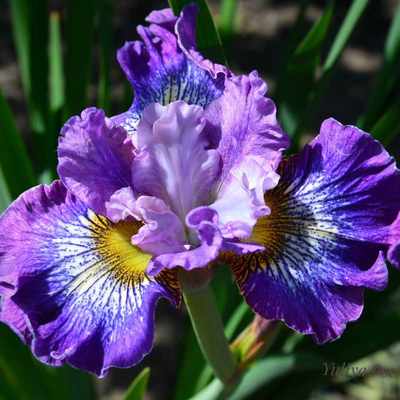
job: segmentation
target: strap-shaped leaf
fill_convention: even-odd
[[[5,184],[4,193],[8,192],[11,198],[16,198],[22,192],[35,184],[34,174],[30,160],[28,156],[21,136],[16,126],[13,115],[1,91],[0,92],[0,133],[0,165]]]
[[[28,104],[31,125],[33,132],[41,134],[46,134],[48,118],[48,55],[47,51],[48,35],[48,0],[38,0],[33,2],[29,0],[13,0],[11,3],[11,11],[14,40],[18,57],[23,87]]]
[[[304,115],[307,108],[307,101],[314,86],[315,80],[316,69],[319,64],[321,49],[324,42],[328,34],[334,10],[333,2],[330,2],[319,19],[314,24],[312,28],[297,47],[289,59],[286,69],[281,79],[277,90],[280,118],[284,128],[288,134],[293,136],[297,129]]]
[[[60,14],[57,12],[52,12],[50,16],[49,45],[49,71],[50,93],[50,110],[54,113],[63,107],[65,99],[64,86],[64,78],[63,63],[60,18]]]
[[[237,0],[223,0],[221,6],[221,10],[219,20],[219,29],[224,40],[231,37],[235,30],[235,25],[237,13],[238,4]]]
[[[365,114],[360,119],[358,123],[362,128],[367,130],[371,129],[385,108],[385,103],[392,92],[394,92],[397,84],[398,86],[400,79],[400,5],[398,5],[386,39],[384,51],[384,63],[376,79],[376,83],[371,92],[372,94],[370,97]]]
[[[127,391],[124,397],[124,400],[143,400],[146,392],[150,375],[150,368],[145,368],[134,380]]]
[[[113,39],[112,19],[114,10],[113,3],[111,0],[101,0],[99,10],[98,26],[100,43],[99,54],[100,67],[99,74],[98,99],[98,106],[105,110],[106,114],[109,114],[111,103],[110,95],[111,83],[111,66],[114,58]]]
[[[96,2],[93,0],[79,1],[81,0],[69,0],[66,4],[66,25],[65,29],[66,45],[66,84],[65,88],[66,92],[66,107],[65,118],[78,113],[87,105],[87,98],[92,58],[93,44],[94,20],[96,9]]]
[[[84,374],[70,367],[57,368],[57,369],[45,365],[36,360],[32,355],[30,349],[22,344],[19,338],[7,327],[0,323],[0,399],[13,399],[24,400],[39,399],[48,400],[52,399],[63,400],[77,399],[94,400],[95,396],[93,381],[88,374]]]
[[[400,98],[395,102],[394,102],[375,124],[372,129],[371,132],[377,139],[382,141],[386,145],[390,145],[393,139],[397,137],[398,134],[400,134]]]

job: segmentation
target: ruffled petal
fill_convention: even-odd
[[[24,314],[32,329],[33,337],[31,345],[34,354],[42,361],[61,364],[66,363],[103,377],[111,367],[129,367],[138,362],[151,350],[153,339],[155,306],[158,299],[164,297],[174,302],[178,300],[179,293],[174,273],[168,272],[153,278],[146,276],[145,271],[151,256],[130,243],[131,237],[139,228],[139,222],[125,221],[116,224],[92,211],[80,200],[68,192],[61,182],[56,182],[50,186],[39,186],[26,192],[10,206],[0,220],[0,267],[13,258],[18,277],[15,294],[10,298]]]
[[[142,41],[127,42],[117,53],[117,57],[120,64],[135,92],[134,102],[129,111],[115,117],[115,122],[121,125],[130,133],[135,132],[141,114],[146,106],[152,103],[158,103],[165,105],[177,100],[183,100],[190,104],[195,104],[204,107],[221,95],[223,89],[225,76],[221,74],[215,77],[186,55],[180,46],[175,32],[177,21],[183,21],[191,16],[192,11],[182,13],[178,20],[169,9],[151,13],[147,20],[150,24],[149,27],[138,26],[138,32]]]
[[[2,322],[9,326],[18,336],[25,344],[30,345],[32,341],[33,337],[32,331],[28,324],[26,316],[19,307],[15,304],[11,298],[0,298],[0,322]]]
[[[15,334],[19,337],[24,344],[31,346],[34,338],[33,334],[33,330],[28,319],[26,315],[18,305],[9,297],[0,298],[0,322],[5,324],[12,329]],[[55,367],[63,365],[62,361],[53,358],[49,355],[44,355],[37,358],[44,363]]]
[[[191,233],[191,237],[195,244],[186,250],[181,252],[172,252],[166,253],[154,258],[149,265],[148,270],[148,274],[155,275],[161,271],[167,269],[172,269],[178,266],[188,270],[205,267],[210,262],[214,260],[218,255],[223,245],[224,240],[218,226],[218,214],[213,210],[207,207],[203,207],[192,211],[187,217],[186,224]]]
[[[277,187],[265,194],[265,201],[271,209],[271,215],[260,219],[256,225],[251,238],[254,242],[264,244],[265,251],[242,257],[228,256],[240,288],[246,300],[255,311],[265,318],[283,320],[290,327],[304,334],[311,334],[319,344],[335,339],[342,334],[348,322],[356,320],[362,312],[364,288],[383,290],[387,282],[387,273],[383,253],[388,245],[389,229],[397,215],[400,198],[400,176],[394,161],[377,141],[366,133],[352,126],[344,126],[331,118],[323,123],[319,136],[308,145],[301,153],[282,162],[279,171],[281,178]]]
[[[135,212],[135,208],[136,198],[134,193],[132,187],[125,187],[118,190],[112,194],[109,200],[105,203],[106,211],[106,215],[111,221],[115,223],[128,219],[129,217],[133,217],[135,219],[139,219]]]
[[[183,224],[179,219],[162,200],[155,197],[145,196],[141,196],[135,199],[132,188],[122,188],[112,195],[110,201],[106,203],[107,215],[114,223],[132,218],[143,223],[143,225],[131,239],[132,244],[153,255],[158,255],[171,252],[184,250],[186,241]]]
[[[197,45],[196,34],[197,16],[199,11],[197,5],[193,3],[186,6],[182,11],[180,16],[177,20],[175,30],[178,39],[178,43],[181,49],[188,58],[202,68],[208,71],[212,76],[216,78],[219,76],[231,76],[231,72],[224,66],[213,62],[204,58],[198,50]]]
[[[218,192],[217,199],[210,207],[217,211],[219,216],[220,228],[225,238],[245,238],[250,236],[257,219],[263,216],[269,215],[270,211],[264,200],[264,192],[276,186],[279,180],[279,175],[271,168],[262,167],[259,163],[251,159],[239,170],[232,171],[232,178],[228,185],[223,185]]]
[[[196,208],[189,213],[186,219],[186,224],[191,244],[187,244],[181,251],[165,248],[165,252],[154,258],[150,263],[147,272],[151,275],[155,275],[164,270],[168,269],[172,269],[178,266],[189,271],[198,268],[203,268],[216,259],[221,252],[227,252],[242,255],[262,250],[265,248],[257,244],[241,243],[224,238],[219,228],[218,214],[211,208],[205,206]]]
[[[140,196],[135,203],[134,212],[137,216],[144,224],[132,238],[132,243],[145,251],[154,255],[159,255],[165,253],[182,251],[185,250],[186,239],[182,222],[179,219],[166,205],[162,200],[154,197],[144,196]]]
[[[231,171],[239,169],[246,166],[246,162],[250,159],[258,160],[261,165],[268,165],[276,169],[281,159],[282,153],[289,145],[289,138],[282,130],[276,118],[276,107],[272,100],[265,96],[267,89],[266,84],[255,71],[248,76],[243,75],[226,80],[224,94],[207,108],[206,117],[210,124],[220,129],[220,139],[218,150],[221,154],[223,162],[222,180],[229,182],[231,178]]]
[[[159,25],[172,32],[174,29],[175,24],[177,20],[177,18],[174,14],[172,10],[173,9],[167,8],[160,10],[155,10],[153,11],[147,16],[146,21],[152,24],[154,24]]]
[[[253,72],[248,76],[240,76],[227,79],[223,95],[212,103],[206,110],[206,118],[208,122],[208,130],[212,129],[215,136],[220,136],[220,141],[217,149],[221,155],[223,166],[220,185],[216,202],[212,207],[218,212],[221,223],[225,225],[224,230],[229,231],[231,235],[238,237],[248,236],[257,220],[262,215],[267,215],[269,211],[264,202],[264,192],[275,186],[279,178],[275,171],[281,159],[282,152],[289,146],[288,136],[281,130],[276,118],[276,109],[273,101],[265,96],[267,89],[265,82],[258,77],[257,73]],[[245,230],[234,228],[241,225]]]
[[[203,132],[204,122],[202,121],[203,111],[201,107],[189,105],[182,101],[176,101],[165,107],[158,104],[153,104],[147,107],[138,128],[137,143],[138,153],[132,164],[132,180],[134,189],[139,193],[160,198],[184,221],[187,214],[191,209],[208,202],[214,185],[220,173],[220,160],[218,152],[213,149],[207,149],[209,144]]]
[[[131,175],[130,170],[133,157],[133,148],[131,143],[126,141],[127,135],[125,130],[115,125],[105,116],[103,111],[95,108],[90,108],[83,111],[80,117],[72,117],[63,127],[59,141],[58,152],[59,161],[58,168],[58,173],[61,179],[71,192],[78,197],[89,207],[98,213],[105,215],[105,203],[117,189],[131,185]]]
[[[400,269],[400,213],[399,213],[394,223],[392,224],[390,236],[390,245],[391,245],[388,252],[388,259],[391,264],[396,267]]]

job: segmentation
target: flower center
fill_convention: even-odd
[[[113,223],[104,217],[96,216],[96,220],[92,220],[92,229],[96,242],[96,248],[99,253],[108,263],[113,273],[118,280],[122,280],[128,283],[135,281],[142,280],[148,264],[152,256],[131,243],[131,237],[137,233],[142,224],[140,221],[122,221],[117,223]]]

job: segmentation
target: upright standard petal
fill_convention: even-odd
[[[178,288],[173,272],[168,272],[150,279],[145,273],[150,256],[131,244],[131,237],[139,228],[139,222],[128,221],[116,223],[96,214],[77,198],[68,192],[61,182],[56,182],[49,186],[39,186],[24,193],[9,207],[0,219],[0,269],[6,263],[12,262],[18,278],[9,284],[15,286],[14,294],[9,298],[21,312],[32,331],[31,347],[36,357],[45,362],[58,364],[67,363],[103,377],[110,367],[128,367],[140,361],[152,349],[155,305],[158,299],[163,296],[176,303],[178,296]],[[3,311],[1,319],[24,337],[22,319],[15,320],[15,315]]]
[[[185,53],[185,49],[181,48],[176,32],[177,24],[185,23],[186,18],[192,21],[192,14],[197,12],[192,6],[187,11],[183,12],[179,18],[174,17],[169,9],[151,13],[146,20],[151,24],[147,27],[139,26],[138,31],[142,41],[127,42],[117,53],[118,60],[129,81],[133,87],[135,94],[134,102],[128,112],[114,117],[114,121],[122,126],[131,133],[136,130],[141,114],[146,106],[152,103],[158,103],[165,105],[177,100],[183,100],[190,104],[195,104],[204,107],[222,94],[225,75],[222,68],[215,77],[207,68],[200,65]],[[195,25],[191,28],[195,31]]]
[[[388,234],[390,226],[397,215],[400,198],[400,176],[394,161],[377,141],[366,133],[352,126],[344,126],[332,119],[324,121],[319,135],[301,153],[282,162],[279,171],[281,178],[277,187],[266,193],[265,199],[271,210],[271,215],[260,219],[256,225],[251,240],[265,245],[265,251],[242,257],[228,256],[245,299],[256,312],[265,318],[282,320],[290,327],[302,333],[311,334],[319,344],[341,336],[347,323],[356,320],[362,312],[364,287],[380,291],[386,286],[387,274],[383,253],[388,245]]]
[[[265,96],[267,89],[265,82],[258,77],[257,73],[253,72],[248,76],[240,76],[227,79],[223,95],[209,106],[206,111],[206,118],[210,128],[214,129],[214,136],[220,136],[218,149],[223,162],[222,174],[216,202],[210,206],[218,212],[221,224],[225,225],[225,230],[233,237],[247,237],[257,219],[262,215],[266,215],[269,211],[264,202],[263,196],[265,191],[270,189],[277,184],[279,177],[275,172],[281,158],[282,152],[288,147],[289,141],[287,136],[280,127],[276,118],[276,109],[273,101]]]
[[[116,126],[105,116],[103,111],[95,108],[90,108],[83,111],[80,117],[72,117],[63,127],[59,141],[58,152],[59,163],[58,168],[58,173],[62,181],[70,191],[96,212],[105,215],[105,202],[109,200],[112,194],[116,191],[131,184],[131,164],[133,157],[133,148],[131,142],[126,140],[127,136],[126,132],[123,128]]]
[[[208,71],[215,79],[218,75],[222,75],[230,76],[231,74],[229,70],[224,66],[213,62],[203,57],[197,47],[197,42],[196,38],[197,34],[196,26],[197,24],[198,6],[193,3],[188,5],[182,10],[181,14],[176,23],[175,30],[178,40],[178,44],[186,56],[200,67]]]
[[[132,178],[133,186],[138,193],[157,197],[163,200],[170,208],[184,222],[187,214],[191,209],[209,202],[213,187],[216,182],[220,172],[220,158],[218,152],[214,149],[208,149],[209,145],[207,138],[203,133],[204,121],[202,121],[203,111],[201,107],[188,104],[182,101],[177,101],[165,107],[157,104],[153,104],[147,107],[138,128],[137,142],[138,153],[132,164]]]

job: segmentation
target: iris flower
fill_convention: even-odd
[[[394,161],[370,135],[352,126],[344,126],[330,118],[323,123],[318,136],[297,155],[282,160],[282,154],[290,142],[277,122],[275,104],[266,96],[267,86],[255,71],[247,76],[236,76],[230,71],[203,58],[195,47],[196,8],[188,5],[178,18],[169,9],[151,13],[147,19],[149,26],[137,28],[142,40],[125,44],[118,52],[117,57],[135,92],[135,100],[127,112],[108,119],[100,109],[89,108],[67,122],[61,132],[58,149],[58,181],[30,189],[11,204],[0,219],[0,292],[2,296],[0,319],[16,332],[40,361],[56,366],[66,363],[103,377],[111,367],[129,367],[139,362],[152,348],[155,306],[160,297],[179,305],[181,293],[177,270],[211,269],[217,262],[229,262],[243,296],[254,311],[265,318],[281,320],[299,332],[312,335],[319,344],[341,336],[347,322],[358,319],[362,311],[364,288],[383,290],[387,281],[385,259],[389,246],[394,246],[393,232],[400,202],[400,176]]]

